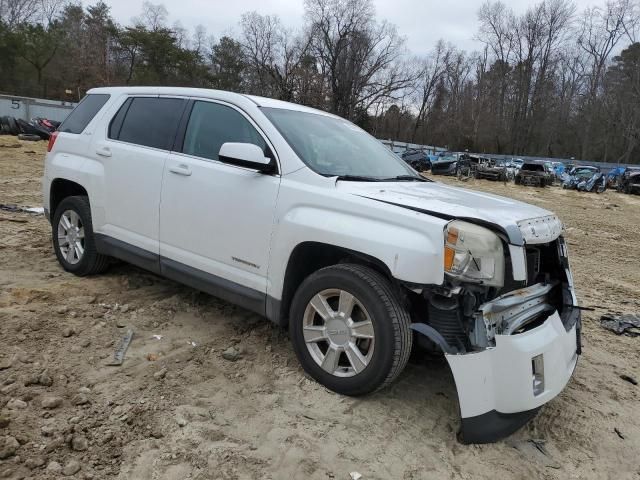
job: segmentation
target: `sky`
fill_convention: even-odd
[[[478,28],[477,13],[484,0],[374,0],[378,20],[384,19],[396,25],[400,34],[405,37],[408,49],[414,54],[421,55],[427,53],[440,38],[466,51],[480,50],[483,46],[473,38]],[[191,32],[195,26],[201,24],[207,29],[207,33],[216,38],[239,31],[238,23],[243,12],[254,10],[261,14],[278,15],[286,27],[296,28],[302,25],[304,11],[303,0],[151,0],[156,4],[161,3],[167,8],[169,15],[169,23],[179,22]],[[127,24],[142,11],[142,0],[104,0],[111,8],[112,14],[118,23]],[[503,0],[517,13],[522,13],[534,2],[530,0]],[[604,4],[604,0],[600,1],[588,0],[573,0],[579,12],[592,5]]]

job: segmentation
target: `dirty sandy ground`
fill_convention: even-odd
[[[59,268],[52,252],[50,228],[43,216],[0,211],[0,478],[171,479],[350,479],[350,472],[360,472],[364,479],[387,479],[640,478],[640,387],[620,378],[624,374],[640,380],[640,338],[617,336],[599,327],[598,318],[604,312],[640,312],[640,197],[608,192],[601,195],[562,191],[558,188],[538,189],[471,180],[467,187],[503,194],[555,210],[565,222],[577,287],[582,304],[598,308],[584,316],[584,353],[571,384],[526,427],[508,439],[492,445],[468,446],[457,443],[458,410],[453,380],[444,360],[410,365],[391,388],[365,398],[347,398],[332,393],[305,377],[283,332],[250,312],[120,263],[101,276],[79,279]],[[41,206],[40,183],[45,144],[20,142],[14,137],[0,137],[0,203]],[[107,366],[116,344],[129,327],[135,332],[123,366]],[[240,358],[225,359],[222,354],[231,346],[237,346]]]

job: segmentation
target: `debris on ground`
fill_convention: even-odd
[[[131,342],[133,335],[133,330],[130,329],[121,339],[115,351],[113,360],[106,365],[117,366],[122,365],[124,360],[125,354]]]
[[[619,377],[623,380],[624,380],[634,385],[638,385],[638,381],[633,377],[629,375],[623,374],[622,373]]]
[[[44,207],[35,207],[19,206],[15,204],[0,204],[0,210],[7,211],[13,213],[18,213],[23,212],[30,213],[38,215],[44,215]]]
[[[222,353],[222,357],[226,360],[234,362],[241,358],[241,351],[236,347],[231,346]]]
[[[612,315],[601,315],[600,322],[602,327],[611,331],[619,335],[625,334],[626,335],[635,337],[640,335],[640,314],[634,314]]]

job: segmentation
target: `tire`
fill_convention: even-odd
[[[7,117],[9,127],[11,135],[17,135],[21,133],[16,121],[14,117],[8,116],[10,117]]]
[[[22,133],[18,135],[18,139],[20,140],[29,141],[39,141],[41,140],[40,136],[32,134],[26,134]]]
[[[1,117],[0,118],[0,133],[5,134],[10,134],[10,128],[8,118],[9,117],[3,116]]]
[[[106,270],[109,264],[109,257],[97,252],[93,230],[89,200],[87,196],[71,196],[62,200],[54,213],[52,221],[52,234],[54,250],[58,261],[65,270],[79,276],[91,275],[101,273]],[[68,212],[72,220],[77,216],[77,226],[82,228],[83,238],[78,237],[83,248],[83,253],[79,254],[75,248],[69,256],[64,254],[60,242],[64,238],[59,238],[59,232],[62,233],[60,225],[61,217]]]
[[[324,268],[307,277],[299,287],[292,301],[290,312],[290,334],[295,352],[304,370],[315,380],[329,389],[340,394],[354,396],[364,395],[386,387],[402,372],[409,358],[412,345],[412,333],[410,329],[410,315],[393,290],[388,280],[371,268],[354,264],[342,264]],[[348,319],[354,319],[356,326],[363,319],[369,319],[370,324],[362,323],[358,335],[373,335],[372,339],[355,338],[353,330],[341,322],[342,316],[329,317],[334,323],[324,322],[311,304],[312,299],[317,304],[318,295],[327,295],[328,301],[322,302],[331,309],[331,314],[337,314],[338,304],[344,292],[353,295],[355,302]],[[315,334],[308,327],[324,330],[315,336],[325,335],[325,340],[305,341],[305,334]],[[320,365],[328,358],[337,358],[331,373]],[[332,345],[341,345],[333,352],[342,351],[330,357],[326,356]],[[338,298],[328,298],[340,291]],[[353,353],[355,347],[361,355]],[[357,371],[354,365],[358,365],[361,370]],[[311,317],[313,323],[308,323]]]

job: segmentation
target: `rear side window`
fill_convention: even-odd
[[[195,101],[186,130],[183,146],[183,153],[209,159],[218,160],[218,153],[223,143],[230,142],[249,143],[259,146],[268,158],[272,155],[265,141],[257,131],[244,116],[234,109],[224,105],[209,102]]]
[[[105,104],[111,96],[107,94],[89,94],[83,98],[81,102],[80,102],[63,122],[60,126],[58,130],[62,132],[77,134],[82,133],[86,127]]]
[[[147,97],[136,97],[126,101],[112,120],[109,130],[109,138],[139,145],[167,150],[172,147],[178,123],[185,103],[184,99]]]

